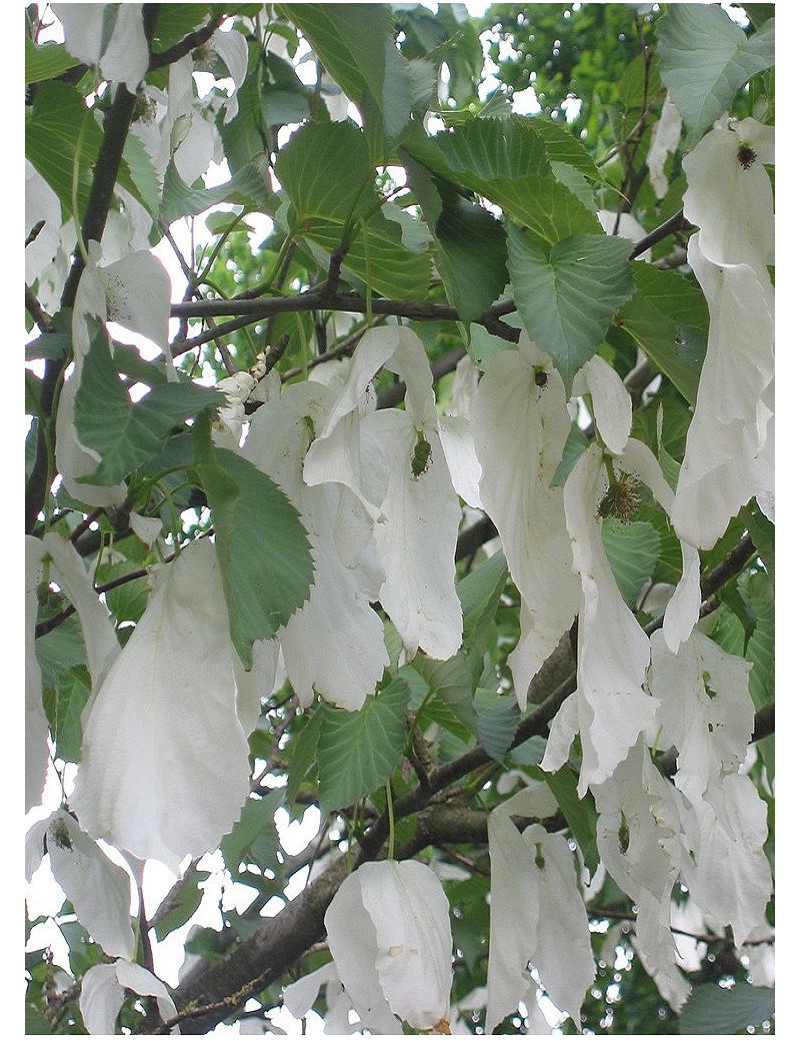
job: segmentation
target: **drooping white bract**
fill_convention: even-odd
[[[307,1015],[318,995],[320,990],[324,985],[326,1006],[324,1034],[335,1036],[348,1035],[361,1031],[364,1025],[360,1020],[351,1023],[350,1012],[354,1009],[350,998],[341,983],[333,961],[316,970],[285,987],[283,991],[283,1006],[297,1019],[302,1019]],[[391,1016],[393,1028],[399,1028],[398,1021]]]
[[[680,112],[667,94],[662,105],[661,115],[652,133],[650,146],[646,161],[652,185],[657,198],[661,199],[666,195],[669,183],[664,171],[664,167],[669,154],[674,153],[679,143],[682,126]]]
[[[61,241],[61,204],[55,192],[26,158],[25,163],[25,233],[27,237],[37,225],[41,224],[35,238],[25,247],[25,279],[27,285],[32,285],[41,273],[52,261],[56,255]]]
[[[177,1008],[165,985],[143,966],[124,960],[117,960],[112,963],[97,964],[90,968],[82,978],[79,1005],[84,1024],[89,1033],[95,1035],[115,1035],[116,1022],[124,1000],[126,990],[139,995],[155,997],[162,1020],[168,1021],[177,1014]],[[171,1034],[180,1034],[180,1029],[177,1024],[171,1028]]]
[[[767,266],[774,262],[774,205],[770,180],[763,164],[774,162],[774,129],[747,119],[716,126],[684,160],[688,186],[684,201],[685,216],[700,228],[688,243],[688,260],[708,301],[710,321],[707,351],[699,384],[695,411],[687,436],[686,452],[679,476],[672,521],[678,535],[700,548],[711,548],[725,530],[731,517],[755,495],[763,502],[770,498],[775,484],[771,424],[774,407],[772,389],[774,377],[774,291]]]
[[[536,968],[538,977],[550,1000],[579,1023],[581,1004],[596,974],[585,907],[578,889],[574,858],[563,836],[549,833],[539,824],[531,824],[521,835],[512,820],[513,815],[546,817],[556,809],[550,790],[543,784],[538,788],[528,788],[507,800],[490,814],[488,826],[491,867],[490,935],[486,1029],[488,1033],[526,997],[532,983],[527,966],[529,962]]]
[[[125,3],[117,5],[115,21],[110,37],[106,36],[107,5],[88,3],[59,3],[51,5],[64,29],[66,47],[70,54],[89,65],[98,66],[103,77],[115,82],[125,83],[129,91],[134,94],[145,75],[149,62],[149,50],[143,27],[142,3]]]
[[[700,379],[694,415],[687,434],[686,451],[680,472],[671,519],[678,536],[700,548],[710,549],[724,533],[730,520],[752,497],[774,494],[774,461],[770,438],[771,410],[767,402],[774,375],[774,293],[754,269],[745,264],[719,265],[705,259],[697,234],[690,239],[687,256],[709,304],[710,322],[707,352]]]
[[[650,642],[622,597],[610,567],[602,540],[602,520],[597,510],[610,485],[601,447],[593,443],[576,462],[564,486],[564,507],[576,571],[580,574],[582,597],[579,613],[577,674],[577,688],[561,708],[551,724],[551,737],[541,766],[548,771],[558,769],[566,759],[577,723],[582,739],[583,755],[578,789],[581,797],[589,786],[608,779],[655,717],[657,703],[644,692],[643,685],[650,658]]]
[[[687,998],[690,987],[677,968],[675,943],[670,929],[671,895],[683,861],[681,811],[683,804],[680,794],[655,768],[644,740],[640,739],[606,782],[591,787],[599,815],[597,825],[598,852],[605,867],[619,886],[637,905],[636,945],[646,969],[656,983],[662,995],[676,1011]]]
[[[716,780],[707,788],[703,800],[695,802],[682,815],[684,840],[689,854],[684,859],[683,876],[694,900],[716,927],[732,926],[736,946],[740,946],[764,926],[766,908],[773,893],[772,871],[763,847],[768,835],[767,806],[749,777],[742,773],[731,773]]]
[[[455,654],[461,645],[462,629],[461,607],[455,588],[455,550],[461,511],[451,480],[438,431],[424,428],[422,434],[429,448],[422,472],[415,474],[413,468],[418,449],[420,433],[409,413],[393,408],[368,414],[361,423],[363,436],[379,446],[386,483],[385,494],[380,504],[381,515],[375,526],[376,543],[386,577],[380,591],[380,602],[401,635],[409,658],[420,649],[434,659],[447,660]]]
[[[224,112],[223,123],[227,124],[238,114],[238,90],[242,86],[247,72],[248,58],[247,40],[244,34],[233,30],[224,31],[219,29],[213,35],[209,43],[210,48],[219,56],[227,68],[235,87],[224,103]]]
[[[596,353],[580,368],[573,381],[573,396],[591,395],[596,430],[606,448],[613,454],[620,455],[626,449],[632,426],[632,400],[624,384],[612,366]]]
[[[42,676],[35,649],[35,631],[38,607],[38,586],[42,580],[45,550],[41,540],[26,534],[25,541],[25,785],[25,812],[41,802],[47,772],[49,723],[42,703]]]
[[[56,462],[66,488],[78,500],[92,506],[122,505],[127,490],[123,483],[110,487],[79,483],[78,479],[94,471],[100,461],[99,455],[79,443],[74,424],[74,402],[81,379],[83,363],[90,346],[89,318],[113,320],[150,339],[160,347],[168,360],[167,378],[177,379],[168,345],[168,327],[171,290],[169,276],[160,261],[148,251],[136,252],[105,266],[100,265],[101,253],[99,243],[88,242],[88,261],[79,282],[72,318],[72,341],[74,369],[63,385],[56,414]]]
[[[470,418],[471,406],[479,385],[479,371],[466,354],[457,364],[449,397],[444,413],[439,416],[439,432],[454,487],[459,496],[472,508],[482,508],[479,485],[482,470],[477,458]]]
[[[764,125],[751,118],[740,120],[726,120],[714,127],[682,161],[688,182],[684,198],[685,217],[699,228],[697,235],[703,255],[715,264],[746,264],[759,273],[775,260],[774,207],[771,181],[763,165],[775,163],[775,127]]]
[[[673,783],[694,803],[704,797],[706,790],[723,776],[736,771],[743,762],[753,727],[754,709],[748,683],[751,664],[739,656],[729,654],[697,628],[676,654],[670,653],[662,631],[656,631],[652,637],[652,661],[648,678],[648,686],[653,696],[659,700],[658,722],[661,729],[660,742],[663,747],[674,746],[678,751],[677,770]]]
[[[460,603],[455,588],[455,549],[461,511],[442,446],[430,366],[421,341],[409,328],[394,326],[369,331],[359,343],[328,419],[308,453],[303,476],[309,485],[331,480],[344,483],[356,492],[375,520],[375,539],[385,575],[379,599],[401,635],[410,657],[419,649],[436,659],[448,659],[461,645],[462,619]],[[405,410],[373,410],[366,389],[381,365],[397,373],[406,384]]]
[[[343,881],[324,916],[328,942],[341,980],[364,1024],[381,1032],[400,1034],[395,1015],[416,1029],[427,1030],[448,1019],[453,972],[449,904],[437,875],[426,865],[416,860],[401,861],[366,862]]]
[[[68,812],[60,808],[45,821],[41,821],[33,828],[38,846],[34,855],[28,857],[27,876],[29,880],[41,862],[46,847],[53,876],[73,906],[79,921],[109,956],[133,959],[135,950],[135,942],[131,921],[131,889],[130,878],[125,870],[111,861]]]
[[[518,702],[524,708],[529,683],[578,613],[580,587],[572,567],[572,554],[565,522],[562,488],[551,486],[570,427],[563,383],[550,358],[522,334],[519,350],[508,350],[496,355],[487,368],[473,400],[470,419],[477,457],[481,466],[480,493],[485,510],[497,527],[511,575],[522,597],[521,623],[524,632],[515,651],[509,656]]]
[[[120,646],[115,633],[113,622],[106,606],[99,598],[95,591],[84,561],[71,543],[55,532],[48,532],[42,540],[43,548],[51,561],[50,576],[60,587],[74,606],[81,624],[92,687],[92,697],[96,693],[120,652]]]
[[[308,381],[288,387],[280,397],[261,406],[252,422],[242,454],[277,483],[299,511],[309,538],[316,571],[307,602],[295,612],[279,633],[287,673],[302,706],[311,705],[315,688],[326,701],[356,711],[373,691],[389,662],[381,620],[369,604],[377,599],[384,575],[375,555],[371,522],[366,510],[349,487],[336,483],[308,487],[303,480],[303,459],[314,430],[325,422],[336,392],[321,383]]]
[[[230,636],[219,565],[214,544],[202,540],[189,546],[157,575],[157,586],[138,625],[83,714],[83,755],[71,803],[86,831],[141,859],[157,858],[175,872],[186,855],[198,856],[215,847],[236,821],[249,790],[248,741],[237,712],[236,655]]]

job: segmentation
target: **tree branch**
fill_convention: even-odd
[[[95,170],[81,232],[83,242],[101,241],[105,227],[134,110],[136,95],[129,92],[124,84],[118,84],[95,165]],[[41,413],[43,420],[39,422],[35,461],[26,486],[25,507],[25,533],[31,534],[45,501],[47,490],[48,475],[54,476],[55,472],[50,473],[50,453],[55,447],[55,430],[51,421],[53,402],[56,388],[69,359],[46,360],[41,392]],[[66,310],[74,306],[78,286],[85,264],[80,250],[76,249],[60,300],[60,310]],[[152,36],[156,15],[155,5],[144,5],[144,27],[148,43]],[[46,432],[45,424],[51,428]]]

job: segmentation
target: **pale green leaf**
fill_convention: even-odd
[[[275,813],[284,801],[284,789],[278,788],[259,798],[249,798],[244,804],[241,815],[231,831],[222,839],[221,848],[228,870],[235,876],[238,872],[241,863],[254,864],[261,870],[275,868],[280,844],[274,819]]]
[[[323,813],[350,805],[365,797],[387,781],[399,763],[405,739],[405,714],[409,690],[402,678],[396,680],[374,697],[369,699],[357,713],[322,705],[322,721],[317,751],[319,771],[319,797]]]
[[[411,114],[412,86],[408,63],[396,48],[391,10],[387,5],[373,4],[364,5],[342,3],[333,7],[328,4],[284,4],[279,7],[300,30],[328,72],[338,83],[344,92],[360,109],[367,123],[379,117],[380,129],[391,140],[403,130]]]
[[[533,235],[511,225],[509,229],[509,271],[519,312],[530,337],[552,356],[569,393],[574,375],[597,350],[613,317],[634,292],[634,284],[628,260],[631,244],[619,238],[581,235],[565,239],[549,250]]]
[[[695,142],[706,129],[731,106],[737,92],[750,78],[774,65],[775,24],[772,18],[750,37],[718,6],[713,4],[674,4],[658,22],[659,51],[661,78]]]
[[[571,834],[579,844],[585,864],[593,875],[599,864],[599,858],[596,841],[597,823],[597,814],[592,797],[579,798],[577,791],[577,777],[569,765],[565,764],[555,772],[543,772],[542,775],[556,799],[560,810],[568,824]]]
[[[499,222],[482,207],[468,201],[451,185],[441,179],[435,180],[421,164],[409,158],[407,165],[411,186],[420,202],[424,216],[434,236],[437,266],[448,297],[464,323],[469,323],[485,312],[502,292],[508,282],[505,236]]]
[[[229,618],[231,638],[246,669],[252,667],[252,648],[256,641],[272,638],[276,632],[307,599],[313,576],[313,565],[307,536],[296,509],[277,485],[251,463],[233,451],[213,448],[209,439],[203,445],[203,422],[195,422],[197,467],[213,515],[217,548]]]
[[[763,1022],[770,1020],[775,1013],[775,990],[770,988],[739,983],[730,988],[723,988],[717,984],[709,983],[694,988],[681,1013],[680,1020],[680,1032],[684,1035],[731,1035],[748,1031],[750,1027],[760,1029]]]
[[[475,696],[475,708],[478,716],[477,729],[478,740],[485,750],[492,758],[501,761],[510,747],[520,721],[520,711],[514,695],[496,693],[490,690],[478,689]]]
[[[689,403],[694,404],[705,351],[708,322],[708,310],[703,294],[681,275],[671,271],[663,271],[648,264],[639,263],[632,266],[637,289],[635,297],[624,307],[619,316],[620,326],[627,331],[658,368],[665,374]]]
[[[82,97],[75,88],[62,82],[50,81],[42,85],[37,91],[33,107],[25,123],[25,153],[30,162],[55,192],[68,212],[73,212],[73,173],[77,165],[76,185],[79,216],[82,220],[88,201],[94,166],[103,137],[103,132],[92,111],[86,107]],[[118,183],[147,207],[149,198],[142,195],[137,180],[147,186],[143,163],[134,179],[125,156],[119,168]],[[140,153],[129,150],[128,154],[138,161],[142,158]]]
[[[209,188],[191,188],[182,181],[172,160],[168,166],[165,174],[160,216],[168,224],[184,216],[194,216],[220,203],[234,203],[249,209],[269,209],[271,194],[268,185],[267,172],[259,162],[255,160],[238,169],[227,183]]]
[[[373,291],[388,298],[419,299],[427,292],[430,275],[430,261],[428,256],[412,252],[402,243],[402,230],[397,222],[388,220],[380,213],[375,213],[368,222],[361,223],[355,228],[342,264],[342,271],[345,277],[352,276],[360,283],[370,286]],[[315,219],[302,236],[306,242],[320,247],[326,256],[318,257],[323,269],[327,268],[328,257],[341,246],[344,230],[343,225]],[[315,257],[319,250],[314,250]]]
[[[75,396],[75,426],[81,446],[96,452],[103,460],[92,473],[79,479],[81,483],[104,485],[114,484],[161,450],[175,426],[187,418],[208,407],[216,407],[222,399],[217,391],[186,382],[166,383],[154,388],[135,404],[117,374],[104,332],[101,327],[94,336],[88,353],[83,362],[81,383]]]
[[[370,161],[366,137],[355,125],[346,122],[324,124],[310,123],[298,130],[279,154],[276,164],[276,175],[293,205],[295,226],[299,227],[316,218],[348,225],[361,216],[367,215],[376,206],[377,196],[373,183],[375,172]]]
[[[613,573],[624,600],[630,609],[635,610],[645,585],[650,581],[661,551],[661,538],[653,526],[643,520],[625,523],[614,517],[606,517],[603,522],[602,533],[604,547]]]
[[[56,78],[69,69],[79,64],[78,60],[68,53],[64,45],[52,42],[37,45],[26,34],[25,41],[25,81],[26,85]]]
[[[571,235],[601,233],[593,205],[587,206],[587,195],[580,198],[564,183],[565,175],[561,167],[558,178],[553,169],[545,135],[539,132],[532,121],[511,118],[507,120],[477,120],[436,139],[452,179],[501,207],[507,216],[530,228],[552,245]],[[560,164],[566,152],[559,149],[556,153]]]

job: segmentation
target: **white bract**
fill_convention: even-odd
[[[648,683],[651,694],[660,701],[658,712],[661,745],[678,749],[678,768],[673,783],[694,802],[705,796],[706,790],[724,775],[734,772],[744,760],[753,726],[754,710],[748,683],[751,665],[740,657],[725,653],[719,645],[696,629],[677,654],[670,653],[662,631],[655,632],[651,639],[653,651]]]
[[[83,977],[79,1005],[84,1024],[88,1032],[95,1035],[114,1035],[116,1031],[116,1021],[126,995],[126,990],[142,996],[155,997],[161,1018],[168,1021],[177,1014],[177,1009],[165,985],[149,971],[140,965],[123,960],[117,960],[112,963],[97,964],[90,968]],[[180,1027],[176,1025],[170,1030],[171,1034],[180,1034]]]
[[[563,836],[547,833],[540,824],[532,824],[520,834],[511,816],[548,816],[558,808],[546,785],[537,785],[514,795],[490,814],[488,827],[492,882],[486,1028],[488,1033],[524,999],[531,985],[531,975],[526,969],[530,961],[551,1001],[580,1024],[580,1006],[595,974],[585,907],[577,886],[574,859]]]
[[[113,863],[67,811],[60,809],[47,819],[36,824],[32,832],[33,842],[38,845],[28,857],[27,876],[29,881],[41,861],[45,850],[49,854],[50,866],[54,877],[73,906],[78,919],[109,956],[134,959],[135,943],[130,914],[131,888],[129,875],[123,868]]]
[[[675,943],[670,930],[671,894],[683,860],[681,840],[680,795],[661,775],[653,763],[644,741],[640,739],[608,780],[591,788],[599,814],[597,826],[598,851],[606,869],[637,906],[637,947],[645,967],[653,977],[662,995],[677,1010],[685,1000],[691,987],[677,968]]]
[[[694,900],[717,929],[731,926],[736,944],[740,946],[764,925],[766,908],[773,891],[772,871],[763,847],[768,835],[767,807],[750,778],[739,773],[731,773],[715,781],[705,792],[704,799],[693,804],[693,820],[685,812],[682,819],[685,845],[689,854],[684,859],[683,874]]]
[[[548,770],[558,769],[566,759],[577,722],[582,738],[583,755],[578,792],[584,795],[590,783],[600,783],[608,778],[655,717],[656,701],[644,692],[643,685],[650,658],[649,640],[622,597],[610,567],[602,540],[602,520],[597,511],[610,485],[601,447],[594,443],[583,453],[571,472],[564,489],[564,503],[568,533],[572,541],[574,565],[581,577],[582,601],[579,609],[577,688],[553,720],[547,751],[541,766]]]
[[[679,536],[699,548],[710,549],[722,535],[731,519],[754,495],[767,512],[774,493],[773,397],[774,363],[774,291],[767,266],[774,262],[774,209],[771,183],[763,164],[774,162],[774,129],[748,119],[712,129],[684,161],[688,186],[684,201],[685,216],[700,228],[688,243],[688,259],[708,302],[710,322],[707,349],[672,513],[672,522]]]
[[[135,93],[149,67],[149,50],[142,19],[142,3],[123,3],[116,5],[116,16],[110,37],[106,37],[108,5],[81,3],[71,4],[59,3],[51,5],[64,29],[66,46],[70,53],[89,65],[98,66],[103,77],[112,81],[124,83],[131,93]]]
[[[144,615],[82,716],[84,741],[82,761],[71,803],[86,830],[141,859],[156,858],[176,872],[183,858],[212,850],[236,821],[249,790],[248,740],[237,712],[237,656],[228,632],[228,619],[215,548],[210,542],[197,542],[164,568]]]
[[[664,167],[669,155],[675,152],[679,142],[682,128],[682,120],[678,110],[668,93],[664,100],[660,117],[652,133],[650,146],[646,160],[652,185],[657,198],[661,199],[666,195],[669,183],[664,171]]]
[[[376,555],[369,514],[349,487],[335,482],[310,487],[303,481],[303,459],[316,425],[324,422],[335,394],[328,386],[311,381],[288,388],[279,398],[262,406],[253,421],[242,453],[281,487],[298,510],[310,540],[316,575],[307,601],[294,613],[279,634],[285,665],[294,690],[303,706],[311,705],[315,688],[329,702],[354,710],[358,709],[373,691],[389,661],[383,638],[383,623],[369,604],[377,599],[384,576]],[[340,652],[344,641],[349,653]]]
[[[437,875],[423,863],[413,860],[366,862],[344,880],[324,916],[328,941],[340,979],[365,1025],[380,1032],[399,1033],[395,1015],[416,1029],[430,1030],[449,1017],[452,976],[452,944],[448,902]]]
[[[75,397],[81,382],[83,363],[91,343],[89,319],[112,320],[152,340],[166,354],[168,378],[177,379],[168,345],[168,326],[171,288],[168,274],[159,260],[148,251],[134,253],[107,265],[100,265],[101,253],[99,244],[93,241],[88,244],[88,261],[79,282],[72,318],[72,341],[74,369],[63,384],[56,419],[56,460],[66,488],[78,500],[94,506],[121,505],[127,493],[123,483],[110,487],[81,483],[78,479],[95,471],[100,460],[98,454],[79,443],[74,424]]]
[[[328,417],[308,451],[303,475],[310,485],[332,480],[346,484],[359,496],[374,519],[377,550],[385,575],[380,591],[380,602],[401,634],[409,657],[421,649],[431,657],[444,660],[454,655],[460,646],[462,631],[461,607],[455,588],[455,546],[462,513],[441,441],[430,366],[420,339],[408,328],[388,327],[369,331],[361,340]],[[385,409],[374,411],[367,387],[381,365],[397,373],[406,384],[405,410]],[[462,471],[460,479],[474,483],[477,476],[465,477]]]
[[[523,335],[518,349],[499,353],[488,366],[472,402],[470,418],[477,458],[482,468],[480,494],[484,507],[498,529],[511,576],[522,596],[520,641],[510,660],[519,707],[525,706],[528,685],[577,614],[580,588],[572,567],[572,555],[565,522],[562,488],[551,486],[571,426],[563,383],[551,360]]]

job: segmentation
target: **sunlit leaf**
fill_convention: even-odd
[[[317,749],[320,801],[324,812],[353,804],[387,781],[399,762],[405,738],[405,713],[409,690],[402,679],[397,679],[367,702],[359,712],[349,712],[324,705],[321,710],[323,714]]]
[[[536,237],[515,227],[509,227],[509,271],[518,309],[530,337],[552,356],[569,392],[576,372],[597,350],[614,315],[633,293],[634,286],[628,258],[630,251],[629,243],[619,238],[581,235],[565,239],[548,250]]]

